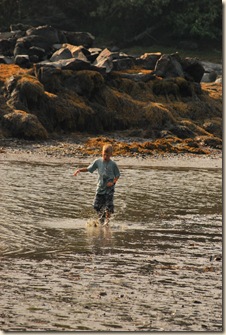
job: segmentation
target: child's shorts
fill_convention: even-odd
[[[111,213],[114,213],[114,205],[113,203],[114,191],[107,194],[96,194],[94,202],[94,209],[99,212],[100,211],[106,209]]]

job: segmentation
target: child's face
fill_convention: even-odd
[[[109,161],[111,156],[111,154],[110,153],[106,151],[102,151],[102,157],[104,161]]]

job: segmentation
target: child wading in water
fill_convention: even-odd
[[[115,188],[115,185],[119,178],[120,174],[117,164],[111,159],[112,154],[113,150],[112,146],[109,144],[105,144],[102,149],[102,158],[97,159],[86,168],[79,169],[74,172],[74,176],[81,172],[88,172],[92,173],[97,169],[99,175],[95,198],[94,203],[94,209],[97,211],[100,223],[104,225],[108,225],[111,213],[114,213],[114,205],[113,200]]]

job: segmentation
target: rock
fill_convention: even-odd
[[[153,93],[157,96],[164,96],[167,101],[168,101],[172,100],[170,99],[179,100],[180,96],[180,91],[178,86],[177,83],[173,82],[174,81],[170,78],[166,78],[168,79],[162,80],[154,81],[153,86]]]
[[[205,72],[209,73],[213,71],[215,71],[218,75],[222,75],[222,64],[212,63],[213,62],[202,61],[201,63],[204,68]]]
[[[181,77],[187,79],[185,80],[193,81],[199,83],[200,83],[201,80],[205,71],[203,66],[202,66],[201,62],[196,59],[190,58],[181,59],[181,58],[178,53],[177,53],[169,55],[165,54],[160,57],[157,61],[153,72],[157,76],[164,78],[177,77]]]
[[[30,136],[21,125],[22,121],[29,120],[28,114],[36,117],[44,129],[50,133],[55,132],[89,131],[99,133],[103,131],[122,130],[133,132],[134,127],[142,130],[143,137],[163,140],[151,146],[153,150],[160,145],[162,149],[170,151],[189,150],[197,148],[193,139],[197,136],[206,136],[206,142],[217,148],[223,145],[216,139],[222,136],[221,114],[222,108],[220,84],[210,85],[206,84],[200,85],[201,76],[211,68],[218,75],[213,67],[204,67],[197,59],[189,58],[182,59],[179,54],[165,55],[158,53],[146,53],[139,58],[133,57],[121,52],[117,49],[110,49],[91,48],[93,37],[88,33],[62,32],[49,26],[31,27],[25,31],[10,32],[8,36],[16,41],[14,51],[15,58],[8,56],[1,56],[0,74],[1,84],[0,100],[5,114],[4,125],[11,124],[7,129],[8,133],[17,136]],[[184,147],[176,148],[174,142],[175,137],[179,141],[190,138]],[[140,148],[133,147],[131,152],[139,154]],[[16,76],[6,84],[5,77]],[[12,66],[7,63],[13,61],[21,66]],[[12,115],[11,110],[18,110],[17,115]],[[8,41],[5,45],[5,53],[9,48]],[[87,38],[87,42],[81,42],[80,38]],[[166,138],[171,145],[165,145]],[[1,121],[4,113],[0,110]]]
[[[116,71],[121,71],[129,69],[133,67],[134,66],[134,62],[132,58],[130,57],[124,57],[126,58],[116,59],[112,61],[113,66],[113,70]]]
[[[33,46],[31,47],[30,47],[28,51],[29,53],[29,58],[32,63],[36,63],[44,60],[45,56],[45,50],[42,48]]]
[[[194,58],[190,58],[188,57],[181,60],[182,69],[183,69],[185,76],[186,79],[189,80],[199,83],[201,82],[203,75],[205,70],[201,62]]]
[[[99,73],[94,71],[89,71],[85,70],[87,71],[81,71],[77,72],[73,79],[73,90],[80,95],[85,97],[90,98],[99,93],[104,89],[104,80],[103,76]],[[72,80],[69,81],[72,82]]]
[[[99,69],[91,65],[90,62],[79,59],[71,58],[69,59],[61,59],[57,61],[53,62],[48,61],[44,61],[37,64],[36,69],[43,67],[50,67],[58,69],[67,70],[79,71],[82,70],[99,70]]]
[[[30,65],[30,60],[28,55],[17,55],[15,58],[15,64],[23,68],[29,68],[31,64]]]
[[[215,83],[220,84],[222,84],[222,76],[219,76],[215,81]]]
[[[110,73],[112,70],[119,71],[129,69],[134,66],[135,62],[133,58],[134,57],[128,56],[128,55],[121,52],[113,52],[106,48],[105,47],[98,56],[92,64],[101,69],[105,69],[106,73]]]
[[[184,73],[180,61],[181,63],[181,60],[179,54],[175,53],[170,55],[165,54],[160,57],[156,63],[156,65],[154,69],[154,74],[163,78],[178,77],[183,77],[184,79]]]
[[[119,77],[129,79],[138,82],[147,82],[155,79],[155,75],[154,75],[151,73],[145,73],[139,72],[141,73],[119,73],[115,74],[116,78],[117,76]]]
[[[50,42],[41,36],[31,35],[29,36],[25,36],[21,38],[17,39],[17,41],[14,50],[14,57],[16,57],[18,55],[25,54],[29,55],[29,50],[31,47],[35,47],[40,48],[45,50],[46,56],[49,53],[52,47],[53,46],[49,43]]]
[[[178,137],[182,139],[193,137],[195,136],[195,134],[191,129],[190,130],[188,126],[176,124],[171,128],[171,132]]]
[[[72,55],[69,49],[67,48],[60,48],[60,49],[53,53],[53,54],[50,59],[50,61],[54,62],[57,61],[64,59],[68,59],[72,58]]]
[[[171,131],[167,130],[164,130],[160,131],[160,137],[163,138],[171,138],[173,135]]]
[[[52,86],[51,84],[49,88],[47,85],[46,89],[50,89],[48,90],[50,91],[54,90],[54,86],[52,81],[56,80],[55,79],[55,76],[60,75],[61,71],[60,68],[51,65],[53,64],[49,62],[47,63],[42,63],[36,64],[34,65],[34,69],[35,75],[40,82],[44,85],[49,84],[47,83],[52,83]]]
[[[29,29],[32,28],[32,26],[20,23],[16,23],[18,24],[11,24],[10,27],[11,32],[20,31],[22,31],[27,32],[25,31]]]
[[[11,77],[9,81],[6,85],[7,92],[8,96],[8,105],[13,109],[22,110],[28,112],[37,111],[35,110],[41,109],[45,110],[45,105],[43,104],[45,100],[45,96],[44,89],[43,85],[33,76],[28,75],[22,76],[23,75],[18,75],[14,77]]]
[[[114,59],[114,55],[116,59],[116,53],[112,52],[106,48],[99,54],[99,55],[93,63],[96,67],[105,69],[106,73],[110,73],[113,68],[113,65],[112,60]]]
[[[15,110],[14,112],[4,115],[2,121],[2,125],[4,126],[5,130],[8,134],[8,136],[22,138],[32,140],[46,139],[48,136],[47,132],[38,119],[35,115],[32,115],[20,110]]]
[[[63,31],[64,35],[66,38],[67,43],[74,45],[82,45],[86,48],[91,48],[95,39],[95,37],[91,34],[88,32],[79,32]]]
[[[4,56],[0,56],[0,64],[12,64],[13,63],[13,59],[9,57]]]
[[[89,55],[87,55],[87,59],[92,63],[94,62],[101,52],[103,50],[100,48],[89,48],[88,51],[89,51]]]
[[[58,30],[54,28],[51,26],[46,25],[44,26],[33,27],[27,30],[26,33],[27,36],[35,36],[40,37],[46,41],[48,41],[48,45],[52,45],[56,43],[60,43],[65,42],[65,39],[63,35],[58,33]]]
[[[218,64],[210,62],[203,61],[201,62],[205,72],[204,73],[201,81],[204,82],[214,82],[218,79],[216,78],[222,78],[222,64]]]
[[[85,55],[84,54],[84,47],[82,46],[76,46],[68,44],[62,44],[62,47],[58,50],[51,56],[50,61],[54,61],[53,62],[64,59],[68,59],[73,58],[81,60],[86,62],[88,61]]]
[[[160,59],[161,55],[161,53],[159,52],[157,53],[146,53],[139,57],[139,59],[137,59],[137,65],[139,62],[139,65],[143,67],[145,69],[154,70],[155,66],[156,66],[156,62]]]
[[[222,149],[222,140],[220,138],[216,137],[210,137],[212,136],[204,138],[203,143],[204,141],[204,145],[206,145],[216,149]]]
[[[38,27],[32,27],[26,31],[26,36],[21,37],[17,39],[14,50],[14,58],[18,55],[23,55],[25,54],[31,56],[38,56],[38,62],[52,55],[53,49],[53,45],[62,43],[66,41],[66,39],[62,32],[60,32],[56,29],[50,26],[40,26]],[[46,55],[42,54],[44,49],[45,54]],[[36,52],[34,52],[34,48],[36,48]]]
[[[215,82],[217,78],[217,74],[214,70],[208,73],[204,73],[201,80],[203,82],[209,83],[211,82]]]

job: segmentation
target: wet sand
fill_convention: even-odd
[[[10,250],[1,256],[1,274],[2,288],[0,324],[3,331],[127,331],[222,331],[222,268],[221,211],[217,209],[221,195],[215,185],[221,181],[219,170],[222,166],[222,152],[214,149],[209,155],[156,153],[152,155],[116,156],[112,157],[130,177],[131,189],[139,188],[142,181],[138,179],[136,170],[144,169],[143,173],[149,174],[148,168],[162,176],[170,166],[178,177],[174,185],[177,192],[171,192],[168,188],[170,205],[180,203],[180,195],[186,193],[186,186],[183,181],[187,176],[187,169],[196,169],[191,173],[193,184],[187,183],[187,199],[194,213],[179,211],[178,218],[173,221],[169,213],[158,220],[155,216],[150,220],[151,224],[144,229],[137,218],[132,226],[126,219],[126,226],[114,224],[109,229],[81,227],[71,228],[75,226],[74,218],[65,216],[77,211],[69,203],[75,204],[75,193],[70,201],[68,193],[62,187],[70,178],[63,173],[62,163],[71,165],[70,171],[91,162],[97,156],[81,153],[80,149],[84,144],[61,140],[42,143],[14,140],[0,140],[0,163],[11,162],[15,171],[13,182],[9,182],[11,176],[6,165],[7,179],[2,185],[6,188],[4,200],[9,207],[8,222],[2,215],[2,225],[13,248],[17,242],[24,243],[14,251]],[[22,207],[17,208],[15,188],[8,189],[7,183],[16,187],[17,192],[22,192],[24,187],[18,187],[17,179],[25,186],[25,193],[20,193],[21,205],[25,206],[24,216],[20,213]],[[167,200],[167,188],[159,187],[160,179],[156,178],[156,195],[161,199]],[[212,195],[213,199],[195,196],[194,187],[201,184],[204,190],[202,194]],[[194,204],[203,200],[204,215],[191,206],[191,199]],[[46,227],[36,224],[35,214],[50,219],[45,221]],[[213,215],[206,211],[205,202],[213,204]],[[121,181],[121,193],[127,186],[127,180]],[[43,182],[45,192],[41,193],[38,186]],[[147,200],[148,190],[143,183],[145,198]],[[15,201],[16,217],[11,209]],[[61,197],[54,203],[53,194]],[[172,184],[171,173],[166,181]],[[51,217],[56,210],[60,217]],[[155,202],[151,191],[152,207]],[[33,205],[29,211],[25,204]],[[66,213],[61,214],[61,204]],[[46,170],[53,172],[46,177]],[[118,197],[124,198],[118,189]],[[39,197],[45,195],[41,204]],[[34,163],[33,175],[30,167]],[[199,169],[206,169],[214,171],[203,171]],[[47,181],[52,185],[48,189]],[[26,190],[30,184],[30,193]],[[81,187],[88,186],[81,182]],[[159,173],[157,167],[162,167]],[[133,201],[129,207],[133,208]],[[198,196],[200,191],[197,186]]]

